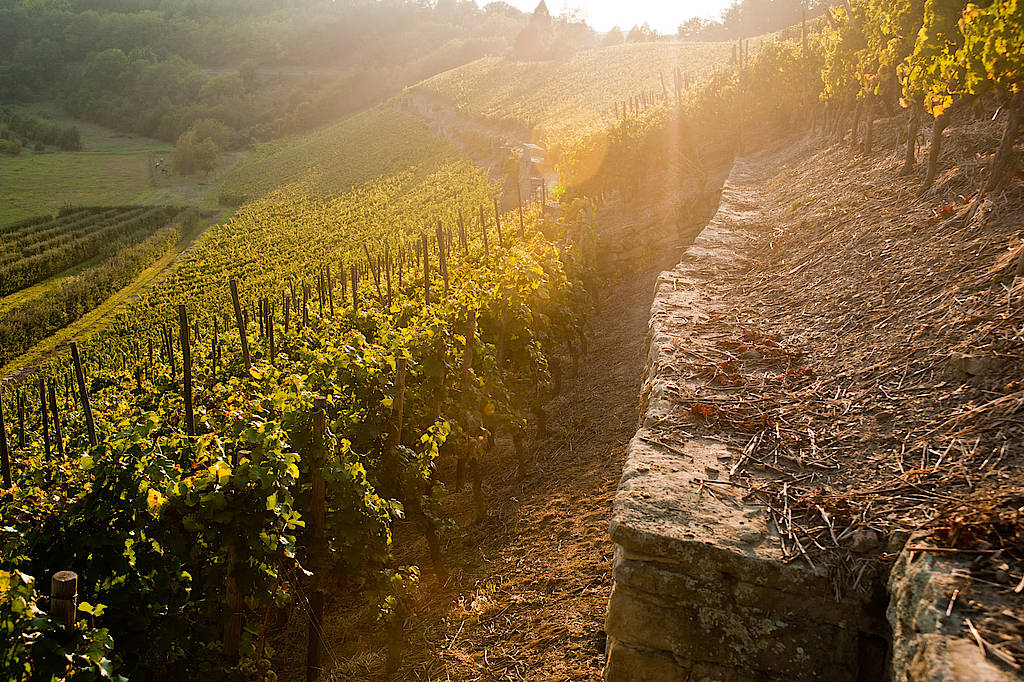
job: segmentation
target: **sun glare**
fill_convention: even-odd
[[[683,0],[674,2],[661,0],[635,0],[625,3],[614,0],[550,0],[548,4],[549,11],[554,15],[573,10],[579,10],[590,26],[599,31],[606,31],[617,25],[625,31],[634,25],[647,23],[662,34],[674,34],[681,23],[692,17],[717,18],[729,4],[728,0]],[[511,4],[524,11],[532,11],[540,0],[512,0]]]

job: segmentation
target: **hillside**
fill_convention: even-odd
[[[434,137],[420,121],[387,105],[381,105],[358,113],[311,133],[257,146],[250,161],[236,169],[227,176],[220,191],[220,200],[225,203],[237,205],[259,198],[272,190],[294,182],[303,182],[305,186],[325,196],[340,194],[371,180],[404,171],[413,166],[430,167],[446,159],[454,159],[457,152]]]
[[[86,9],[107,0],[0,4],[0,16],[69,29],[48,43],[0,47],[0,91],[12,84],[5,60],[71,49],[80,57],[61,72],[78,107],[178,134],[174,163],[205,168],[225,147],[255,144],[217,188],[231,215],[172,206],[79,206],[0,227],[0,360],[22,370],[0,379],[0,680],[1020,681],[1024,669],[1024,20],[1015,1],[921,4],[851,0],[816,21],[736,45],[663,40],[641,23],[599,39],[570,11],[553,17],[544,2],[529,16],[501,4],[161,1],[161,13]],[[229,27],[222,45],[209,45],[209,71],[169,53],[164,37],[127,53],[106,44],[126,19],[173,28],[193,40],[202,25]],[[264,77],[303,78],[273,61],[221,67],[210,55],[327,52],[358,71],[309,73],[304,85],[284,94]],[[11,135],[74,153],[75,131],[11,115],[3,149],[13,157],[25,147]],[[451,37],[456,63],[480,49],[474,35],[501,36],[503,51],[405,88],[413,63],[430,73]],[[364,109],[316,106],[332,78],[367,78],[352,94]],[[82,17],[97,22],[93,40],[73,40]]]
[[[729,43],[654,43],[630,43],[582,51],[566,59],[538,62],[520,61],[498,57],[486,57],[430,78],[411,88],[411,92],[439,97],[454,106],[458,112],[502,126],[530,131],[535,142],[543,145],[571,140],[615,121],[614,107],[642,92],[674,97],[675,69],[679,70],[694,84],[716,69],[728,65],[734,46]]]

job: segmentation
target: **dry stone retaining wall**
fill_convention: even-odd
[[[784,563],[777,533],[769,526],[762,505],[743,496],[746,487],[730,487],[728,474],[742,453],[720,441],[686,433],[686,422],[673,415],[675,395],[691,395],[703,386],[678,371],[688,353],[699,353],[702,345],[713,343],[712,318],[717,282],[744,263],[743,246],[760,224],[759,164],[737,159],[723,190],[719,209],[676,267],[661,274],[652,306],[645,379],[641,396],[641,425],[631,442],[615,501],[609,533],[615,545],[614,584],[607,615],[608,646],[605,679],[614,682],[785,680],[886,681],[1007,680],[969,641],[942,630],[940,610],[946,597],[941,576],[951,568],[920,552],[902,552],[887,587],[879,584],[871,594],[837,601],[827,576],[801,562]]]

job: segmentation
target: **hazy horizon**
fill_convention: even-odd
[[[635,0],[629,3],[622,3],[611,0],[548,0],[548,7],[553,15],[561,14],[565,8],[580,9],[589,26],[599,31],[606,31],[617,25],[625,31],[635,25],[646,23],[663,34],[674,34],[681,23],[694,16],[705,18],[719,18],[723,10],[729,6],[729,0],[689,0],[681,2],[666,2],[659,0]],[[524,11],[533,11],[540,0],[509,0],[510,4]]]

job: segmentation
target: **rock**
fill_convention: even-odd
[[[948,364],[953,374],[959,379],[965,380],[999,370],[1003,363],[1000,359],[988,356],[970,355],[958,352],[952,352],[948,360]]]
[[[859,554],[866,554],[878,548],[880,544],[880,538],[877,532],[869,528],[862,528],[854,531],[847,541],[847,545],[852,552]]]
[[[907,543],[910,537],[910,533],[902,530],[897,530],[890,535],[886,544],[885,551],[890,554],[900,552]]]

